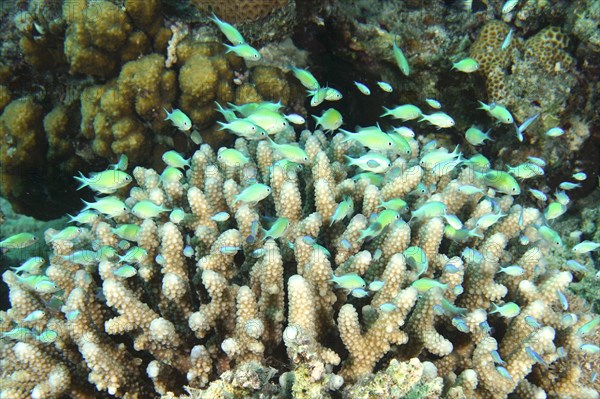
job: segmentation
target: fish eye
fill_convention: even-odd
[[[271,190],[268,186],[266,189],[267,192],[270,192]]]
[[[218,157],[216,157],[220,160],[222,160],[222,155],[218,155]]]
[[[256,130],[257,129],[253,126],[250,127],[252,131]]]
[[[390,140],[390,142],[388,142],[388,146],[393,146],[393,144]]]
[[[288,123],[284,121],[283,123],[282,121],[282,125],[285,127],[287,127]]]
[[[130,181],[132,179],[128,176],[126,176],[125,179],[126,181]]]
[[[516,192],[516,188],[514,186],[512,189],[513,192]]]
[[[304,157],[304,159],[303,157],[304,161],[308,161],[308,157]]]

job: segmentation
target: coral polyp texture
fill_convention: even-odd
[[[387,151],[391,166],[386,173],[359,175],[345,160],[346,153],[359,157],[365,150],[338,134],[329,137],[320,131],[302,130],[297,141],[290,126],[273,137],[277,142],[297,144],[288,148],[265,140],[236,139],[234,147],[245,162],[234,162],[229,153],[202,144],[189,160],[160,174],[150,168],[134,167],[131,177],[123,171],[104,172],[86,183],[106,194],[88,207],[99,211],[79,217],[80,227],[46,231],[45,239],[51,250],[46,268],[4,272],[3,281],[9,285],[11,308],[0,315],[3,330],[0,393],[7,398],[109,397],[144,398],[154,395],[223,398],[271,397],[324,398],[339,390],[347,398],[368,398],[384,393],[390,397],[505,398],[512,394],[534,398],[597,398],[597,392],[589,385],[591,369],[580,365],[586,343],[593,344],[595,317],[568,289],[574,276],[556,255],[563,249],[542,226],[541,211],[517,204],[513,195],[500,194],[504,172],[490,171],[483,175],[472,167],[439,166],[451,153],[408,138],[411,152]],[[288,157],[303,148],[307,157],[301,165],[282,157],[283,147]],[[345,223],[339,213],[341,202],[352,201]],[[25,238],[13,238],[4,247],[29,245]],[[413,216],[393,204],[403,198]],[[497,222],[483,223],[491,215],[499,215]]]

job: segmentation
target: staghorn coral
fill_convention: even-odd
[[[22,326],[29,332],[2,341],[2,394],[53,398],[61,395],[139,397],[160,394],[167,398],[180,394],[185,384],[193,397],[330,397],[330,391],[341,390],[344,397],[367,397],[386,388],[393,397],[440,397],[506,398],[511,392],[533,392],[551,397],[597,397],[578,373],[578,364],[569,360],[587,338],[579,335],[576,330],[595,316],[578,307],[570,309],[578,318],[568,325],[556,291],[567,292],[573,275],[559,263],[540,264],[540,259],[553,251],[531,226],[540,221],[540,211],[513,203],[514,197],[492,193],[464,195],[457,188],[466,183],[488,190],[468,169],[440,174],[420,167],[418,150],[408,158],[393,156],[396,170],[380,188],[365,179],[352,180],[352,170],[336,161],[336,154],[361,150],[342,142],[340,135],[329,141],[322,132],[304,130],[298,142],[308,152],[310,167],[283,169],[275,152],[263,141],[237,139],[234,146],[252,159],[244,169],[217,161],[217,154],[205,144],[191,158],[191,166],[182,180],[161,180],[155,170],[136,167],[133,171],[136,185],[118,194],[130,209],[142,199],[186,212],[182,220],[171,218],[166,211],[153,218],[141,219],[129,212],[112,220],[101,216],[84,227],[76,238],[51,240],[55,231],[49,230],[45,237],[52,249],[44,275],[62,289],[57,292],[45,292],[8,270],[2,277],[10,289],[11,309],[0,314],[4,332]],[[462,243],[450,240],[442,217],[396,222],[369,242],[355,235],[370,224],[365,213],[376,203],[398,197],[406,198],[412,211],[430,201],[442,201],[470,227],[495,205],[508,216]],[[353,271],[370,281],[383,280],[383,287],[370,298],[357,299],[333,287],[330,277]],[[234,202],[236,195],[253,182],[247,180],[247,167],[272,188],[272,195],[259,203]],[[281,238],[266,238],[259,214],[288,217],[291,222]],[[346,194],[352,196],[356,204],[349,224],[330,223],[333,210]],[[421,246],[427,255],[428,267],[420,277],[404,252],[410,246]],[[127,278],[118,273],[123,261],[109,252],[122,256],[129,250],[143,251],[134,265],[137,274]],[[492,303],[513,302],[520,304],[521,313],[509,320],[492,313]],[[448,285],[418,293],[413,284],[419,277],[435,278]],[[499,267],[512,258],[526,270],[520,277],[498,274]],[[138,234],[123,241],[113,228],[124,222],[139,225]],[[280,376],[280,388],[270,381],[274,375],[271,368],[282,361],[290,364],[292,370]],[[493,349],[499,352],[512,379],[499,375],[490,354]],[[535,351],[554,369],[548,374],[527,354],[526,347]],[[534,244],[523,255],[515,239],[525,233]],[[91,249],[96,255],[84,263],[74,257],[76,250]],[[421,180],[436,186],[432,193],[413,191]],[[33,323],[22,320],[36,309],[44,309],[44,315]],[[218,223],[210,216],[225,211],[233,217]],[[544,325],[538,330],[525,321],[528,314]],[[277,140],[293,140],[291,129],[278,134]],[[55,331],[52,343],[39,337],[43,331]],[[31,355],[44,360],[44,367],[32,367]],[[466,247],[476,249],[482,258],[462,252]],[[565,347],[568,357],[560,358],[557,347]],[[289,360],[275,348],[285,345]],[[342,242],[343,237],[353,237],[350,248]]]

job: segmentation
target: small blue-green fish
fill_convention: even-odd
[[[285,233],[290,223],[289,219],[284,217],[279,217],[271,226],[268,230],[263,230],[264,235],[265,235],[263,239],[271,238],[276,239],[282,237]]]
[[[329,87],[325,87],[325,95],[324,100],[329,101],[338,101],[342,99],[343,97],[342,95],[337,89]]]
[[[439,287],[443,290],[445,290],[449,287],[447,283],[443,284],[436,280],[427,278],[422,278],[415,281],[410,285],[415,288],[420,292],[426,292],[430,289],[435,287]]]
[[[484,322],[479,323],[479,327],[484,334],[492,335],[492,330],[487,321],[482,321]]]
[[[247,117],[246,120],[250,121],[266,131],[269,135],[273,135],[283,131],[289,127],[289,124],[286,118],[280,113],[267,108],[259,108],[254,112]]]
[[[308,154],[300,147],[295,145],[289,144],[279,144],[275,142],[269,138],[270,145],[280,156],[290,161],[300,164],[305,164],[309,162]]]
[[[528,237],[524,235],[523,235],[519,237],[519,241],[521,245],[527,245],[531,242],[530,241]]]
[[[563,190],[571,190],[573,189],[582,187],[580,183],[565,182],[561,182],[559,185],[559,188]]]
[[[389,83],[381,81],[378,81],[377,83],[378,85],[383,91],[388,92],[392,92],[393,90],[393,88]]]
[[[486,229],[498,222],[501,218],[506,216],[506,214],[500,212],[496,214],[492,213],[485,214],[480,217],[477,221],[475,226],[482,229]]]
[[[461,295],[464,291],[464,289],[462,285],[456,285],[453,289],[452,291],[455,296]]]
[[[163,171],[160,176],[160,181],[164,183],[175,183],[180,181],[184,176],[183,172],[179,169],[171,166],[167,166]]]
[[[241,247],[237,246],[224,246],[219,249],[220,252],[225,255],[234,255],[239,251],[241,250]]]
[[[348,250],[352,249],[352,245],[348,239],[343,239],[340,241],[340,245],[341,245],[343,249]]]
[[[562,239],[560,237],[559,233],[558,233],[549,227],[544,225],[537,227],[537,229],[539,233],[545,241],[552,245],[556,247],[559,247],[563,245]]]
[[[512,376],[511,376],[506,368],[502,366],[496,366],[496,371],[503,377],[508,379],[513,380]]]
[[[519,1],[520,0],[507,0],[504,4],[501,11],[503,15],[504,14],[508,14],[509,13],[518,5]]]
[[[582,181],[586,180],[587,178],[587,174],[583,172],[576,172],[578,173],[574,173],[572,176],[575,180]]]
[[[530,188],[528,191],[538,200],[543,202],[547,201],[547,195],[541,191],[539,190]]]
[[[433,169],[436,165],[447,161],[451,161],[460,158],[461,154],[459,151],[459,146],[456,146],[453,152],[449,153],[444,147],[444,149],[434,150],[422,156],[419,162],[420,166],[425,169],[429,170]]]
[[[377,153],[368,153],[358,158],[352,158],[346,155],[343,156],[348,162],[349,166],[355,165],[364,170],[368,172],[379,173],[384,173],[388,170],[391,165],[391,163],[389,159],[382,155]]]
[[[510,46],[512,39],[513,29],[511,28],[508,33],[503,42],[501,46],[501,50],[505,50],[506,49]]]
[[[450,226],[456,230],[458,230],[462,229],[463,225],[462,221],[455,215],[449,214],[443,214],[442,216]]]
[[[467,313],[467,309],[459,307],[451,303],[448,299],[444,298],[443,297],[441,305],[444,310],[449,313],[459,315],[464,315]]]
[[[541,327],[540,323],[535,320],[535,318],[529,315],[527,316],[525,316],[524,320],[529,326],[535,329],[537,329],[541,328]]]
[[[262,139],[267,137],[267,131],[250,120],[242,119],[237,119],[227,123],[216,121],[222,127],[218,130],[229,130],[235,134],[243,137],[250,140]]]
[[[192,121],[185,113],[178,109],[174,109],[170,114],[168,110],[163,108],[167,115],[164,121],[171,121],[171,123],[181,131],[189,131],[192,126]]]
[[[424,204],[417,209],[413,211],[412,210],[411,219],[419,219],[417,220],[429,219],[437,217],[440,217],[446,213],[447,207],[443,202],[437,201],[431,201]]]
[[[545,167],[546,166],[546,162],[544,159],[537,157],[531,156],[527,156],[527,159],[533,163],[541,167]]]
[[[580,335],[585,336],[591,333],[594,329],[600,325],[600,317],[597,317],[581,326],[577,331],[577,334]]]
[[[523,122],[517,129],[517,133],[520,135],[539,117],[540,113],[537,113]],[[539,166],[543,166],[545,165],[541,165]]]
[[[177,224],[181,223],[184,219],[186,215],[183,209],[179,208],[174,208],[171,212],[169,216],[169,220],[174,223]]]
[[[236,149],[231,148],[227,148],[221,147],[218,152],[217,159],[220,161],[225,163],[229,165],[241,166],[249,162],[249,158]]]
[[[60,287],[54,282],[49,280],[41,280],[43,281],[39,281],[33,285],[33,288],[36,292],[46,294],[51,294],[60,291]]]
[[[589,271],[585,266],[580,263],[576,261],[571,259],[572,260],[567,260],[566,263],[567,267],[574,271],[586,273]]]
[[[426,121],[438,128],[449,128],[454,126],[455,122],[453,118],[447,114],[443,112],[437,112],[428,115],[423,113],[419,122]]]
[[[447,263],[443,268],[444,272],[449,273],[456,273],[460,271],[460,268],[459,268],[455,265],[451,263]]]
[[[353,297],[361,299],[359,298],[362,298],[367,297],[369,294],[365,289],[361,288],[354,288],[350,293]]]
[[[396,198],[386,201],[382,201],[378,207],[376,208],[383,208],[397,211],[401,213],[407,211],[408,209],[408,204],[403,199],[397,198]]]
[[[468,248],[464,248],[461,254],[464,259],[469,263],[480,264],[483,260],[483,256],[480,252],[475,249],[467,247]]]
[[[353,83],[362,94],[367,95],[367,96],[371,94],[371,91],[365,84],[355,81]]]
[[[456,69],[459,71],[466,73],[471,73],[476,71],[479,69],[479,65],[477,61],[473,58],[467,57],[455,63],[453,63],[453,65],[451,69]]]
[[[56,332],[52,330],[46,330],[39,335],[35,338],[40,342],[45,343],[47,344],[55,342],[58,336],[57,332]]]
[[[371,291],[376,292],[382,289],[384,285],[384,282],[379,280],[374,280],[376,281],[372,281],[368,286],[368,289]]]
[[[222,212],[220,212],[210,218],[211,219],[217,222],[222,222],[227,221],[230,217],[229,213],[228,213],[224,211]]]
[[[591,354],[596,354],[600,352],[600,347],[597,345],[592,344],[588,343],[585,343],[580,346],[580,350],[586,353]]]
[[[123,239],[131,241],[136,241],[140,230],[140,226],[135,224],[123,224],[118,226],[115,228],[111,229],[112,233]]]
[[[527,179],[532,178],[538,176],[544,175],[544,170],[540,167],[533,163],[527,162],[518,165],[514,167],[507,165],[508,172],[517,178],[523,179]]]
[[[551,137],[558,137],[564,134],[564,130],[562,128],[558,127],[554,127],[546,131],[545,135]]]
[[[472,145],[476,146],[483,145],[486,140],[495,141],[487,134],[490,132],[484,132],[472,125],[465,133],[465,137],[468,142]]]
[[[26,316],[23,320],[24,323],[29,322],[35,322],[40,320],[45,316],[45,312],[41,310],[35,310]]]
[[[117,252],[113,247],[106,245],[104,246],[103,246],[97,251],[97,255],[99,260],[111,260],[117,258]]]
[[[540,355],[536,352],[529,346],[525,346],[525,350],[527,354],[531,359],[540,364],[546,367],[548,367],[548,365]]]
[[[500,355],[497,350],[494,350],[490,352],[490,353],[494,362],[497,364],[503,365],[507,363],[506,362],[502,360]]]
[[[84,211],[91,209],[94,209],[110,218],[112,218],[124,215],[128,212],[128,209],[124,202],[118,198],[113,196],[105,197],[99,199],[95,202],[87,202],[84,200],[81,201],[86,205],[83,210]]]
[[[211,17],[207,17],[214,22],[225,36],[231,43],[236,45],[246,43],[243,37],[240,33],[235,27],[228,23],[221,20],[213,13]]]
[[[467,195],[479,194],[483,194],[483,189],[471,185],[465,184],[458,187],[457,191],[462,194]]]
[[[263,257],[266,253],[266,250],[263,248],[258,248],[251,253],[251,257],[255,258],[259,258]]]
[[[32,257],[23,263],[18,267],[10,267],[15,273],[24,272],[30,274],[38,274],[42,265],[46,262],[44,258],[40,257]]]
[[[216,101],[215,100],[216,107],[217,112],[221,113],[224,118],[227,122],[231,122],[236,119],[237,119],[237,116],[234,110],[229,108],[225,108],[220,104]]]
[[[271,188],[264,184],[256,183],[246,188],[241,192],[234,198],[233,205],[240,201],[250,203],[256,203],[266,198],[271,192]]]
[[[191,258],[195,253],[194,249],[190,246],[188,244],[183,250],[183,255],[188,258]]]
[[[342,288],[350,291],[356,288],[365,288],[366,284],[362,277],[355,273],[349,273],[344,275],[340,276],[333,275],[330,281],[337,285],[337,288]]]
[[[566,206],[558,202],[551,202],[544,211],[543,213],[546,220],[552,220],[557,218],[564,214],[567,210]]]
[[[298,68],[294,66],[289,66],[289,67],[294,75],[306,89],[311,90],[319,90],[320,86],[317,80],[312,73],[305,69]]]
[[[600,247],[600,243],[592,242],[594,241],[585,240],[580,243],[576,245],[572,248],[572,251],[577,254],[581,254],[590,252],[595,250],[599,248]]]
[[[482,103],[484,102],[479,101],[481,107],[477,108],[484,110],[491,116],[500,122],[506,124],[511,124],[515,122],[511,114],[506,107],[495,103],[488,104]]]
[[[491,304],[495,307],[493,311],[489,312],[491,314],[498,313],[503,317],[507,318],[511,318],[515,317],[520,313],[520,309],[518,305],[516,303],[512,302],[508,302],[501,306],[500,306],[494,303]]]
[[[97,252],[90,250],[80,250],[67,255],[62,256],[63,259],[80,265],[87,266],[91,266],[96,264],[100,260]]]
[[[385,313],[389,313],[397,309],[397,307],[395,304],[388,302],[381,304],[379,307],[380,310]]]
[[[494,170],[491,170],[485,173],[475,172],[475,178],[482,179],[484,183],[493,188],[497,191],[506,194],[515,196],[520,194],[521,192],[520,186],[513,176],[506,172]]]
[[[490,168],[491,164],[490,162],[484,155],[480,154],[475,154],[470,159],[469,157],[465,163],[466,164],[470,165],[475,171],[481,172],[486,171]]]
[[[129,265],[124,265],[113,271],[114,275],[120,278],[124,278],[126,279],[135,276],[137,273],[137,271],[133,266]]]
[[[497,273],[504,273],[510,276],[516,277],[524,274],[524,269],[521,267],[517,265],[509,265],[511,266],[501,267]]]
[[[181,169],[183,169],[190,166],[189,159],[186,160],[183,156],[174,150],[166,151],[162,156],[162,160],[169,166]]]
[[[128,185],[132,181],[132,177],[128,174],[119,170],[107,170],[105,171],[92,173],[89,177],[85,177],[80,171],[80,176],[73,177],[82,184],[76,190],[80,190],[85,187],[89,187],[93,190],[103,194],[111,194],[119,189]]]
[[[591,374],[590,378],[590,382],[593,383],[595,382],[598,376],[598,372],[595,371]]]
[[[395,132],[390,132],[388,135],[392,140],[394,144],[394,150],[396,154],[403,155],[409,157],[412,153],[412,149],[406,138],[399,134]],[[400,168],[398,168],[398,175],[400,172]]]
[[[399,47],[398,48],[396,35],[394,35],[393,47],[393,51],[394,57],[401,71],[404,75],[408,77],[410,74],[410,67],[408,61],[405,56],[401,49]]]
[[[73,321],[79,316],[80,312],[79,310],[70,310],[72,311],[68,311],[65,315],[67,321]]]
[[[223,45],[227,48],[226,53],[232,52],[248,61],[257,61],[261,59],[261,54],[253,47],[246,43],[234,45],[229,45],[225,44]]]
[[[91,211],[84,211],[86,212],[81,212],[75,216],[74,216],[67,214],[67,215],[70,219],[68,223],[72,223],[75,222],[81,224],[91,224],[95,222],[98,218],[99,217],[98,213]]]
[[[354,211],[354,206],[353,201],[351,197],[347,197],[338,204],[331,218],[330,223],[330,227],[334,223],[343,220],[343,219],[352,215]]]
[[[340,112],[333,108],[329,108],[320,116],[312,115],[316,122],[316,126],[318,127],[320,126],[324,131],[328,132],[332,132],[340,127],[343,123],[343,118]]]
[[[562,291],[558,290],[556,291],[559,299],[562,309],[566,311],[567,310],[569,306],[568,301],[566,297]]]
[[[141,219],[148,219],[155,218],[164,212],[169,211],[169,209],[162,206],[163,205],[158,205],[153,202],[149,200],[141,200],[134,205],[131,211],[135,216]]]
[[[2,333],[2,338],[9,338],[15,340],[23,341],[26,337],[31,336],[32,334],[31,330],[28,329],[23,327],[16,327],[9,331],[5,332]]]
[[[433,306],[433,310],[435,314],[440,316],[446,314],[446,312],[441,305],[437,304]]]
[[[117,162],[117,163],[109,165],[109,167],[115,170],[119,170],[124,171],[128,168],[128,158],[125,154],[121,154]]]
[[[569,327],[575,324],[578,320],[578,318],[576,314],[572,313],[567,313],[561,317],[561,324],[565,327]]]
[[[465,320],[459,317],[453,317],[451,322],[454,327],[459,331],[463,333],[467,333],[469,332],[469,328],[466,323]]]
[[[427,271],[428,267],[428,260],[426,255],[422,248],[416,246],[412,246],[404,250],[403,254],[406,259],[406,263],[411,267],[417,272],[417,277],[421,276],[421,275]]]
[[[298,114],[286,114],[288,115],[284,115],[285,119],[292,123],[296,125],[301,125],[305,124],[306,121],[305,118]]]
[[[404,104],[391,109],[384,107],[383,108],[385,112],[380,117],[390,116],[394,119],[400,119],[404,121],[413,120],[419,118],[422,114],[421,110],[417,107],[411,104]]]
[[[557,354],[559,358],[563,358],[566,357],[566,352],[564,348],[564,347],[561,346],[557,348]]]
[[[372,127],[359,129],[359,131],[355,133],[343,129],[339,130],[344,134],[344,139],[342,142],[353,140],[357,142],[361,145],[370,149],[378,151],[385,151],[394,149],[394,141],[392,137],[382,131],[378,125]]]
[[[20,249],[28,247],[32,245],[39,240],[35,235],[30,233],[19,233],[8,237],[0,242],[0,248],[2,249],[2,253],[12,249]]]
[[[415,134],[413,130],[405,126],[400,126],[402,127],[395,127],[393,128],[393,132],[397,134],[406,139],[414,138]]]
[[[441,109],[442,106],[440,102],[434,99],[428,98],[425,99],[425,100],[428,105],[432,108],[437,109]]]
[[[123,256],[119,256],[119,263],[127,262],[136,263],[138,264],[144,262],[147,258],[148,254],[146,250],[140,247],[134,246],[129,249]]]

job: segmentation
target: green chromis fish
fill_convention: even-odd
[[[484,155],[480,154],[476,154],[466,160],[465,163],[469,165],[476,171],[477,171],[481,172],[486,171],[490,168],[491,164],[490,162]]]
[[[149,200],[141,200],[133,206],[131,212],[137,217],[141,219],[148,219],[155,218],[164,212],[169,211],[169,209],[162,206],[163,205],[158,205],[153,202]]]
[[[441,109],[442,106],[440,102],[437,100],[429,98],[426,98],[425,100],[428,105],[432,108],[437,109]]]
[[[521,267],[517,265],[509,265],[511,266],[501,267],[497,273],[504,273],[507,275],[514,277],[520,276],[524,273],[524,269]]]
[[[546,220],[552,220],[557,218],[564,214],[567,210],[566,206],[558,202],[550,202],[546,208],[543,213]]]
[[[39,274],[41,266],[45,265],[45,259],[41,257],[32,257],[23,263],[18,267],[10,267],[16,273],[24,272],[30,274]]]
[[[406,139],[414,138],[415,134],[413,130],[405,126],[402,126],[398,127],[394,127],[393,129],[393,133],[395,133]]]
[[[559,127],[554,127],[546,131],[545,135],[549,137],[558,137],[564,134],[565,133],[563,129]]]
[[[109,165],[111,169],[125,171],[128,167],[128,158],[125,154],[121,154],[117,162],[117,163]]]
[[[389,209],[397,211],[401,213],[405,212],[408,210],[408,206],[407,202],[402,199],[398,198],[397,198],[386,201],[382,201],[378,206],[378,208],[382,208]]]
[[[288,115],[284,115],[285,119],[292,123],[296,125],[302,125],[306,123],[306,122],[305,118],[298,114],[286,114]]]
[[[547,195],[544,193],[542,191],[530,188],[528,191],[538,200],[543,202],[547,201]]]
[[[146,250],[140,247],[135,246],[131,248],[122,256],[117,257],[119,263],[127,262],[139,264],[144,262],[148,258],[148,254]]]
[[[501,46],[501,50],[503,50],[507,49],[510,45],[512,41],[512,39],[513,29],[511,28],[508,33],[503,42]]]
[[[264,129],[269,135],[273,135],[281,132],[288,128],[289,124],[287,120],[283,115],[276,111],[270,109],[260,108],[245,118],[251,122]]]
[[[35,322],[40,320],[45,316],[45,312],[41,310],[35,310],[26,316],[23,320],[24,323],[29,322]]]
[[[403,121],[413,120],[418,118],[422,116],[422,111],[417,107],[411,104],[406,104],[398,106],[394,108],[389,108],[383,107],[385,112],[380,117],[390,116],[394,119],[400,119]]]
[[[324,100],[329,101],[337,101],[342,99],[343,97],[341,93],[336,89],[331,87],[326,87],[325,89],[325,93]]]
[[[558,232],[555,231],[547,226],[543,225],[536,228],[538,232],[543,239],[551,245],[557,248],[562,246],[563,244],[562,240]]]
[[[222,128],[218,130],[228,130],[239,136],[243,137],[250,140],[257,140],[262,139],[267,137],[267,133],[265,129],[248,120],[244,119],[237,119],[231,122],[227,123],[216,121]]]
[[[535,164],[530,162],[526,162],[518,165],[514,167],[507,165],[507,171],[511,174],[517,178],[522,179],[527,179],[535,177],[544,175],[544,170],[539,166]]]
[[[113,274],[117,277],[126,279],[135,276],[137,273],[137,269],[130,265],[124,265],[113,271]]]
[[[573,178],[578,181],[583,181],[587,179],[587,174],[584,172],[577,172],[572,175]]]
[[[420,121],[426,121],[435,126],[439,128],[449,128],[454,126],[455,122],[453,118],[443,112],[437,112],[428,115],[422,113]]]
[[[234,110],[233,109],[225,108],[219,103],[215,101],[216,107],[217,112],[221,113],[221,114],[224,118],[226,122],[230,122],[236,119],[237,119],[237,117]]]
[[[488,213],[481,216],[479,218],[476,223],[476,227],[482,229],[486,229],[497,223],[499,219],[506,216],[506,214],[505,214],[501,212],[497,213]]]
[[[63,255],[62,258],[67,261],[77,264],[85,266],[91,266],[96,264],[100,260],[97,252],[90,250],[79,250],[67,255]]]
[[[352,158],[346,155],[343,156],[348,162],[348,166],[355,165],[361,169],[368,172],[379,173],[384,173],[388,170],[391,165],[389,159],[382,155],[377,153],[368,153],[358,158]]]
[[[263,230],[264,235],[264,239],[270,238],[275,239],[279,238],[283,236],[287,230],[290,224],[289,219],[284,217],[279,217],[271,226],[268,230]]]
[[[408,77],[410,74],[410,67],[407,59],[402,51],[397,44],[397,37],[395,34],[393,44],[393,51],[394,57],[399,68],[402,73],[403,74]]]
[[[60,291],[60,287],[54,282],[49,280],[43,280],[35,283],[32,288],[37,292],[39,293],[46,294],[52,294],[57,292]]]
[[[221,162],[225,163],[228,165],[235,165],[240,166],[245,164],[250,161],[248,157],[239,151],[235,149],[231,148],[227,148],[221,147],[218,152],[217,159]]]
[[[382,90],[389,93],[389,92],[393,92],[393,88],[389,83],[381,81],[378,81],[377,84],[381,89]]]
[[[501,123],[506,124],[510,124],[514,123],[513,117],[506,107],[498,104],[494,103],[489,104],[489,105],[479,101],[481,107],[478,108],[486,111],[491,116],[497,120]]]
[[[577,183],[567,182],[562,182],[559,184],[559,188],[563,190],[570,190],[581,187],[581,184]]]
[[[352,140],[357,142],[361,145],[375,151],[385,151],[394,149],[394,141],[390,136],[382,131],[378,127],[372,128],[362,129],[355,133],[341,129],[340,131],[344,134],[345,138],[342,142],[346,142]]]
[[[576,245],[572,248],[572,251],[577,254],[581,254],[590,252],[595,250],[599,248],[600,244],[592,241],[585,240],[580,243]]]
[[[600,324],[600,317],[597,317],[578,328],[577,333],[578,335],[582,336],[586,336],[592,333]]]
[[[241,192],[234,198],[233,205],[240,201],[250,203],[256,203],[262,200],[268,196],[271,192],[271,188],[264,184],[256,183],[246,188]]]
[[[365,84],[355,81],[353,83],[362,94],[367,95],[367,96],[371,94],[371,91]]]
[[[520,186],[513,176],[506,172],[494,170],[491,170],[485,173],[475,172],[476,178],[483,180],[484,183],[490,187],[494,188],[497,191],[506,194],[515,196],[520,194],[521,192]]]
[[[458,187],[457,190],[460,193],[464,195],[484,194],[483,193],[483,189],[470,185],[466,184]]]
[[[77,187],[77,190],[81,190],[82,188],[87,187],[102,194],[111,194],[119,189],[128,185],[132,180],[131,176],[124,172],[119,170],[104,170],[106,171],[91,174],[90,177],[85,177],[80,171],[79,176],[75,176],[75,180],[81,183],[81,186]]]
[[[364,279],[355,273],[349,273],[341,276],[337,276],[333,275],[330,281],[337,285],[337,287],[350,291],[357,288],[365,288],[366,286]]]
[[[184,210],[180,208],[176,208],[174,209],[173,209],[169,216],[169,220],[174,223],[177,224],[181,223],[184,219],[186,215]]]
[[[0,248],[2,249],[2,253],[12,249],[20,249],[28,247],[32,245],[39,240],[36,236],[30,233],[19,233],[8,237],[1,241],[0,242]]]
[[[308,155],[301,147],[296,145],[290,144],[279,144],[275,142],[269,138],[271,148],[283,158],[295,163],[302,164],[307,164],[309,160]]]
[[[298,68],[293,66],[289,67],[294,75],[306,89],[311,90],[316,90],[320,88],[319,82],[312,73],[305,69]]]
[[[485,140],[495,141],[488,135],[489,131],[485,133],[476,127],[472,126],[465,132],[465,137],[468,142],[472,145],[477,146],[485,144]]]
[[[52,330],[46,330],[39,334],[36,338],[39,342],[48,344],[51,343],[55,342],[58,337],[58,333]]]
[[[494,306],[494,310],[490,312],[490,314],[499,313],[502,317],[507,318],[512,318],[517,316],[520,312],[520,308],[516,303],[512,302],[508,302],[501,306],[500,306],[496,304],[491,304]]]
[[[168,110],[163,108],[167,115],[164,121],[171,121],[171,123],[181,131],[185,132],[190,130],[192,126],[192,121],[185,113],[178,109],[174,109],[170,114]]]
[[[598,345],[587,343],[583,343],[585,344],[580,345],[580,350],[586,353],[591,354],[596,354],[600,353],[600,348]]]
[[[428,267],[428,260],[425,252],[420,247],[416,246],[412,246],[404,250],[403,254],[406,259],[406,263],[411,267],[417,272],[417,277],[421,276],[421,275],[427,271]]]
[[[354,211],[354,205],[353,201],[351,197],[346,197],[338,204],[331,218],[330,223],[330,227],[334,223],[342,220],[347,217],[352,215]]]
[[[232,44],[237,45],[245,43],[245,41],[243,37],[237,29],[230,24],[221,20],[213,13],[211,17],[207,17],[215,23],[223,34]]]
[[[171,150],[166,152],[162,155],[162,159],[166,165],[177,168],[182,169],[186,167],[190,167],[189,159],[187,160],[180,154],[173,150]]]
[[[99,199],[95,202],[87,202],[84,200],[81,201],[86,205],[83,210],[84,211],[91,209],[97,210],[99,212],[105,215],[109,218],[112,218],[124,215],[128,212],[128,209],[124,202],[118,198],[113,196],[105,197]]]
[[[308,95],[312,97],[310,101],[310,106],[315,107],[319,105],[325,101],[329,87],[322,87],[322,88],[318,88],[313,90],[308,90]]]
[[[447,207],[443,202],[437,201],[432,201],[424,204],[417,209],[412,212],[411,219],[415,219],[419,220],[435,218],[436,217],[440,217],[446,213]]]
[[[476,71],[479,69],[479,65],[475,59],[468,57],[467,57],[453,64],[452,68],[465,73],[471,73]]]
[[[519,2],[519,0],[507,0],[504,4],[501,10],[502,14],[507,14],[511,12],[517,6]]]
[[[421,167],[428,170],[432,170],[436,165],[447,161],[451,161],[456,159],[460,157],[459,147],[457,145],[453,152],[449,153],[446,149],[442,149],[434,150],[428,153],[421,157],[419,163]]]
[[[184,176],[183,172],[179,169],[171,166],[167,166],[163,171],[160,176],[160,178],[161,182],[166,183],[170,183],[179,182]]]
[[[85,212],[81,212],[75,216],[73,216],[68,214],[66,215],[70,218],[69,223],[90,224],[94,223],[98,218],[99,217],[98,213],[91,211],[83,211]]]
[[[340,127],[343,123],[343,119],[341,113],[335,109],[329,108],[320,116],[312,115],[316,122],[316,126],[321,128],[326,131],[332,132]]]
[[[227,48],[226,53],[232,52],[248,61],[257,61],[261,59],[261,55],[255,48],[245,43],[234,45],[229,45],[225,44],[223,45]]]
[[[123,239],[130,241],[136,241],[137,239],[140,228],[140,226],[133,224],[123,224],[116,227],[112,229],[112,233]]]
[[[83,234],[84,229],[74,226],[70,226],[58,232],[51,236],[48,242],[53,242],[58,240],[65,241],[69,241],[74,239],[78,237],[82,232]]]
[[[430,289],[437,287],[443,289],[441,290],[445,290],[449,287],[447,283],[443,284],[437,280],[426,278],[422,278],[413,282],[411,285],[413,287],[418,291],[422,293],[426,292]]]
[[[217,222],[222,222],[227,221],[230,217],[229,213],[225,212],[220,212],[209,218]]]

